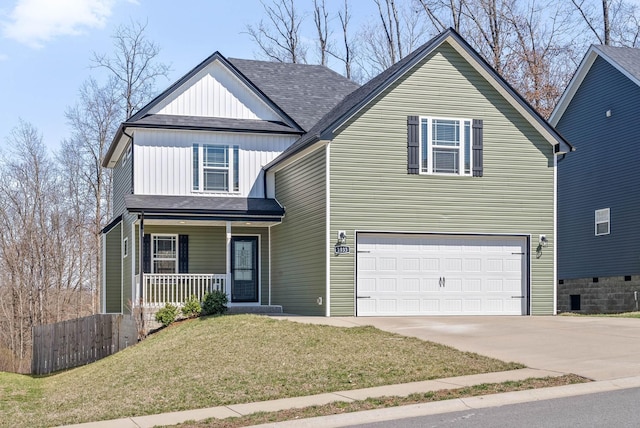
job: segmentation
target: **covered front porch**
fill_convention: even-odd
[[[131,294],[134,305],[147,309],[159,309],[167,303],[180,306],[193,296],[202,302],[206,294],[215,291],[223,291],[227,296],[230,313],[235,308],[242,308],[271,306],[270,261],[270,235],[272,226],[279,224],[284,210],[279,206],[268,205],[275,212],[269,213],[255,208],[264,206],[265,202],[254,203],[251,215],[231,215],[227,206],[222,213],[197,211],[193,206],[193,198],[189,198],[192,206],[189,210],[171,210],[162,207],[153,211],[149,199],[132,220],[131,238],[135,252],[131,262]],[[212,202],[219,198],[197,197],[196,203]],[[128,206],[129,212],[138,210]],[[157,199],[152,202],[158,205]]]

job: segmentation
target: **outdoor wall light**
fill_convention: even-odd
[[[346,231],[342,230],[339,230],[337,234],[338,239],[338,243],[342,245],[346,244],[347,236]]]
[[[546,247],[548,244],[548,240],[546,236],[547,235],[539,235],[539,242],[542,247]]]

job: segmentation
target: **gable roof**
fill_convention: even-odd
[[[513,88],[453,29],[449,28],[420,47],[345,97],[343,101],[322,118],[315,126],[269,164],[264,167],[265,170],[271,169],[285,160],[315,143],[322,140],[331,140],[335,131],[382,92],[399,79],[420,61],[434,51],[443,43],[448,43],[459,53],[496,89],[554,146],[556,153],[565,153],[573,150],[572,146]]]
[[[549,122],[555,126],[557,124],[569,105],[595,61],[599,57],[603,59],[637,85],[640,86],[640,49],[627,47],[617,47],[602,45],[591,45],[577,69],[553,111],[550,117]]]
[[[103,166],[113,165],[112,157],[127,128],[149,128],[207,130],[225,130],[239,132],[252,132],[293,133],[301,135],[315,124],[319,119],[359,85],[326,67],[318,65],[296,64],[237,59],[229,60],[216,51],[121,124],[105,156]],[[282,118],[282,122],[190,116],[162,115],[151,114],[152,110],[214,61],[218,61]]]

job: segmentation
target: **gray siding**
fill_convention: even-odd
[[[356,231],[396,231],[452,233],[487,233],[532,235],[531,258],[532,314],[552,314],[554,305],[553,260],[554,184],[553,147],[460,56],[446,43],[382,94],[364,111],[339,132],[331,144],[330,155],[330,236],[335,236],[338,230],[346,229],[352,253],[331,258],[331,316],[346,316],[355,314],[354,289],[355,265],[354,237]],[[484,119],[484,177],[435,176],[407,174],[407,119],[409,115]],[[550,241],[539,258],[535,258],[538,234],[545,234]]]
[[[113,170],[113,216],[115,217],[125,212],[125,202],[124,198],[126,194],[130,194],[132,187],[132,171],[133,159],[129,158],[126,162],[123,162],[128,149],[125,149],[121,157]]]
[[[326,234],[326,157],[324,149],[319,149],[301,160],[276,173],[276,198],[285,208],[285,215],[282,224],[272,227],[272,264],[272,304],[282,305],[285,312],[309,315],[325,315],[326,293],[326,252],[325,248]],[[318,305],[317,298],[322,296],[322,305]]]
[[[558,163],[558,279],[565,279],[634,275],[640,274],[640,177],[638,170],[640,158],[640,145],[637,140],[640,130],[640,88],[601,58],[597,58],[556,127],[565,138],[576,147],[576,152],[568,155]],[[611,235],[594,236],[594,210],[610,207]],[[611,117],[606,117],[606,110],[611,110]]]
[[[105,304],[104,313],[121,313],[122,309],[122,263],[121,242],[122,223],[119,223],[107,233],[103,235],[106,242],[105,256],[106,260],[106,267],[104,276],[105,284]]]

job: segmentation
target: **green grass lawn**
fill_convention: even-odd
[[[158,332],[139,344],[93,364],[49,376],[36,378],[0,372],[0,427],[26,427],[49,426],[265,400],[343,390],[521,368],[520,364],[503,362],[471,353],[461,352],[449,347],[380,331],[372,327],[339,328],[319,325],[311,325],[250,315],[202,318],[177,324]]]

